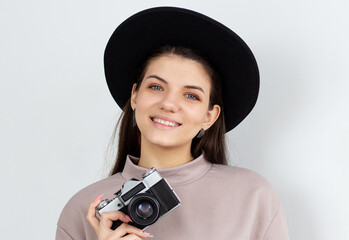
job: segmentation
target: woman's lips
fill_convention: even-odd
[[[181,124],[171,121],[162,119],[160,118],[155,117],[151,118],[153,122],[162,124],[163,125],[173,127],[177,127],[181,125]]]

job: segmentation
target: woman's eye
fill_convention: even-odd
[[[151,88],[151,89],[160,91],[163,89],[161,87],[156,85],[153,85],[149,87]]]
[[[195,100],[199,100],[199,98],[193,94],[186,94],[185,96],[188,98]]]

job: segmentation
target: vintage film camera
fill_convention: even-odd
[[[180,200],[165,179],[157,172],[155,168],[151,168],[143,174],[143,180],[131,179],[124,183],[121,190],[115,193],[116,197],[110,200],[107,199],[102,201],[97,207],[97,212],[100,216],[103,212],[116,211],[121,211],[130,216],[133,222],[127,223],[141,229],[145,229],[150,225],[154,223],[159,219],[180,205]],[[111,229],[115,229],[123,223],[119,220],[113,222]]]

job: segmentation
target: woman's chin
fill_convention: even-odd
[[[167,149],[174,149],[178,148],[178,149],[186,147],[188,144],[190,148],[191,142],[192,141],[186,142],[181,142],[175,141],[175,139],[169,137],[165,138],[162,136],[161,138],[157,138],[147,139],[148,144],[146,145],[151,145],[155,147]]]

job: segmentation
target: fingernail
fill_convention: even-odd
[[[100,200],[104,195],[105,194],[103,194],[99,195],[99,196],[95,198],[94,202],[96,202]]]
[[[133,222],[131,218],[127,215],[125,216],[128,221]]]
[[[143,232],[147,237],[151,238],[155,237],[153,235],[147,232],[143,231]]]

